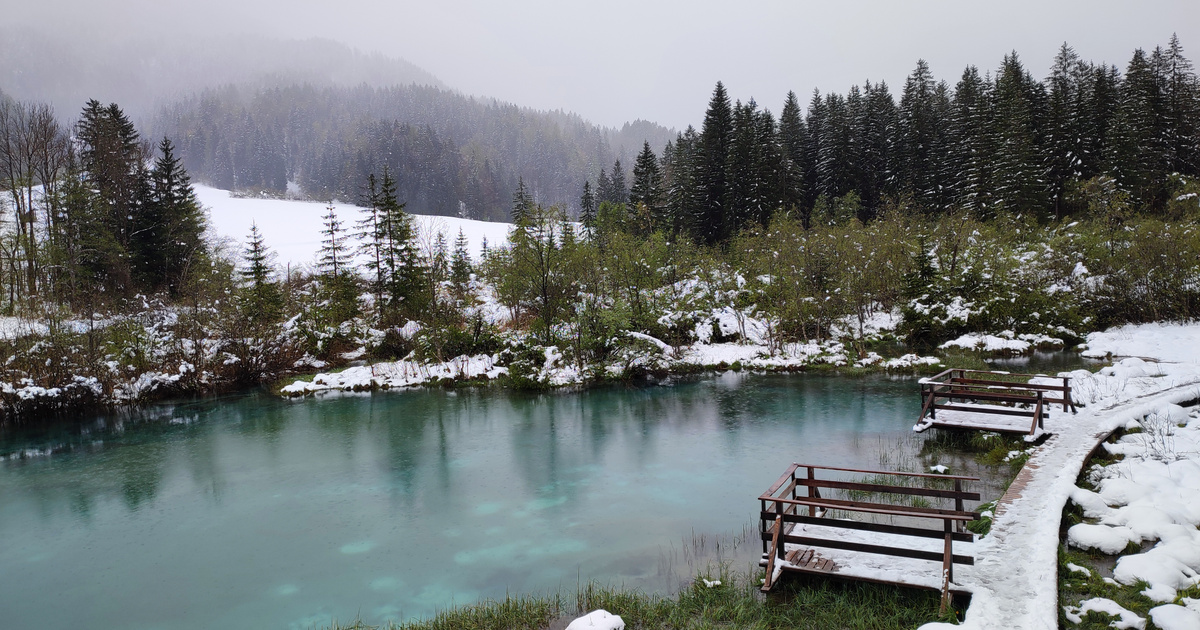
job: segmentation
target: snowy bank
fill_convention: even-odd
[[[991,532],[976,544],[976,565],[956,578],[973,594],[962,625],[936,623],[923,625],[923,630],[948,630],[952,628],[994,628],[1055,629],[1058,621],[1057,582],[1058,522],[1068,499],[1077,495],[1076,476],[1095,447],[1117,429],[1151,416],[1176,413],[1173,406],[1197,398],[1200,390],[1200,325],[1162,325],[1127,326],[1110,332],[1089,335],[1088,346],[1096,353],[1134,355],[1094,374],[1081,370],[1065,373],[1072,377],[1073,396],[1082,407],[1078,414],[1054,414],[1045,423],[1052,436],[1036,450],[997,506]],[[1172,547],[1173,559],[1200,568],[1200,545]],[[1164,524],[1161,516],[1145,522],[1114,521],[1117,526],[1129,527],[1133,535]],[[1160,612],[1164,619],[1181,613],[1172,609]]]
[[[255,224],[263,235],[268,247],[278,254],[278,264],[295,267],[315,263],[321,244],[322,217],[330,204],[291,200],[233,197],[229,191],[202,185],[193,185],[198,200],[208,210],[210,226],[218,234],[240,244],[247,238],[251,225]],[[511,224],[480,221],[455,217],[412,215],[422,241],[432,245],[438,232],[444,234],[447,244],[453,244],[460,229],[468,241],[468,252],[477,257],[485,238],[490,248],[506,244]],[[333,205],[340,219],[348,225],[361,218],[361,207],[334,201]]]

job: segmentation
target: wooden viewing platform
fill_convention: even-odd
[[[914,430],[920,432],[931,427],[980,430],[1025,434],[1028,441],[1039,439],[1046,433],[1044,423],[1052,406],[1061,405],[1063,412],[1076,410],[1072,400],[1069,377],[1052,377],[1044,375],[972,370],[951,368],[933,377],[921,380],[922,411]]]
[[[794,464],[760,497],[760,531],[764,555],[760,564],[767,569],[762,591],[770,591],[785,571],[937,590],[941,590],[944,611],[952,594],[965,593],[953,580],[953,564],[974,565],[974,556],[954,552],[953,543],[960,542],[960,552],[974,544],[975,536],[964,529],[965,522],[978,519],[979,513],[964,510],[964,501],[979,501],[979,493],[963,491],[963,481],[979,481],[974,477],[863,470]],[[886,517],[887,522],[834,518],[829,511],[877,518]],[[841,492],[849,498],[823,497],[821,490]],[[925,505],[916,506],[891,504],[887,500],[907,500]],[[942,480],[949,488],[924,487],[933,479]],[[953,501],[953,507],[930,507],[926,506]],[[919,487],[900,485],[905,482],[923,482]],[[824,476],[835,475],[839,478],[817,478],[818,471]],[[942,523],[931,527],[930,521]]]

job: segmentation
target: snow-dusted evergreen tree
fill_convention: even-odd
[[[281,315],[283,304],[283,295],[274,278],[274,265],[275,253],[266,246],[264,236],[253,222],[242,256],[243,263],[239,273],[243,284],[240,293],[240,306],[243,313],[251,322],[262,323],[277,321]]]
[[[387,238],[386,219],[382,214],[380,206],[380,193],[377,178],[373,172],[368,177],[366,190],[361,203],[362,218],[356,223],[357,230],[355,234],[360,243],[358,250],[364,261],[364,265],[370,278],[377,304],[382,304],[385,281],[384,251]],[[388,172],[385,166],[385,177]]]
[[[590,181],[585,181],[582,194],[580,200],[580,220],[586,230],[591,231],[595,226],[597,203],[596,196],[591,186]]]
[[[1132,194],[1136,202],[1151,206],[1161,205],[1165,201],[1164,197],[1169,154],[1165,136],[1165,97],[1163,84],[1156,72],[1155,61],[1139,48],[1134,54],[1127,68],[1120,90],[1119,103],[1113,125],[1111,143],[1109,147],[1109,163],[1119,186]]]
[[[839,94],[826,94],[821,111],[821,121],[817,129],[817,148],[816,159],[817,193],[829,201],[853,191],[855,180],[853,133],[847,98]]]
[[[533,206],[534,202],[533,196],[526,186],[523,177],[519,178],[517,187],[513,194],[511,210],[511,219],[513,223],[519,226],[528,223],[530,210]]]
[[[379,212],[383,224],[382,255],[384,270],[384,303],[382,311],[386,323],[398,323],[401,317],[417,318],[430,297],[426,290],[426,270],[422,264],[416,241],[411,217],[405,210],[405,205],[397,200],[395,180],[385,171],[379,193]]]
[[[762,226],[767,226],[775,212],[785,207],[785,198],[787,183],[786,159],[779,140],[778,127],[773,115],[767,109],[756,113],[753,120],[756,146],[754,156],[751,211],[750,219]]]
[[[804,194],[801,213],[801,221],[804,228],[808,229],[812,223],[812,213],[816,200],[821,195],[819,159],[826,117],[824,100],[818,90],[814,89],[805,117],[807,133],[804,146],[804,158],[801,168]]]
[[[1046,127],[1044,140],[1048,186],[1055,217],[1061,219],[1067,212],[1066,195],[1071,182],[1078,180],[1081,174],[1082,136],[1081,126],[1083,118],[1082,108],[1090,77],[1088,69],[1071,47],[1064,42],[1056,56],[1048,80],[1048,101]]]
[[[1168,168],[1172,171],[1188,175],[1194,175],[1200,172],[1200,87],[1191,62],[1184,56],[1182,46],[1176,34],[1172,34],[1167,47],[1163,54],[1163,76],[1165,92],[1165,140],[1169,157]]]
[[[996,202],[1006,210],[1013,213],[1033,212],[1040,217],[1046,217],[1049,209],[1049,195],[1040,143],[1041,127],[1045,97],[1044,87],[1027,72],[1014,52],[1006,55],[996,78],[994,97],[994,117],[997,141],[992,159],[994,166],[994,191]]]
[[[992,104],[991,81],[981,77],[976,67],[968,66],[956,86],[950,121],[951,135],[953,139],[952,162],[956,167],[951,182],[955,204],[972,212],[978,217],[990,216],[992,211],[991,178],[994,137],[991,109]]]
[[[670,161],[670,168],[665,175],[668,181],[667,204],[670,226],[670,234],[675,235],[683,233],[700,234],[702,229],[692,222],[700,218],[701,199],[697,181],[697,153],[700,139],[695,129],[689,125],[685,131],[677,136],[672,148],[673,154]]]
[[[804,174],[806,157],[807,131],[796,94],[789,90],[780,114],[779,125],[779,140],[784,160],[783,168],[784,188],[782,192],[785,207],[789,209],[795,208],[798,212],[802,206],[805,197],[804,182]]]
[[[607,174],[603,166],[597,179],[596,195],[597,195],[596,203],[597,209],[603,202],[613,202],[615,198],[612,188],[611,178]]]
[[[908,195],[918,207],[928,210],[936,209],[937,177],[935,146],[939,123],[935,104],[937,84],[927,63],[923,60],[918,60],[916,68],[907,78],[901,94],[898,112],[898,128],[896,152],[897,162],[898,190]]]
[[[456,237],[450,261],[450,281],[458,292],[462,295],[467,290],[473,270],[468,250],[469,243],[461,227]]]
[[[647,140],[636,159],[633,171],[633,181],[629,196],[629,203],[632,208],[638,208],[640,203],[645,209],[649,222],[648,231],[663,229],[667,224],[663,199],[663,191],[662,174],[659,168],[659,161]]]
[[[728,156],[733,134],[733,113],[729,98],[722,83],[718,82],[709,103],[701,130],[696,160],[696,181],[700,199],[697,218],[691,222],[694,229],[693,237],[699,242],[710,245],[726,240],[731,232],[726,205],[728,180],[726,171]]]
[[[873,218],[884,196],[892,193],[893,170],[892,155],[898,116],[896,105],[885,82],[873,83],[867,82],[863,89],[863,107],[854,116],[857,156],[856,161],[857,185],[863,208],[861,219],[866,220]]]
[[[724,205],[728,236],[732,236],[747,223],[757,219],[757,203],[755,187],[756,177],[754,170],[756,165],[755,155],[758,149],[755,125],[756,105],[752,99],[749,103],[743,104],[739,101],[733,106],[732,127],[725,167],[726,184]]]
[[[614,203],[623,204],[628,203],[629,199],[629,191],[626,183],[626,179],[624,170],[619,159],[617,159],[614,164],[610,181],[610,192],[611,198],[607,200]]]
[[[326,304],[325,313],[331,323],[336,324],[353,318],[358,315],[357,292],[347,235],[341,221],[337,216],[335,207],[331,203],[323,217],[322,246],[319,253],[318,266],[321,273],[323,296]]]
[[[164,137],[158,148],[160,154],[149,173],[150,186],[149,197],[140,202],[135,229],[130,236],[130,247],[142,286],[152,291],[166,290],[170,295],[178,295],[187,281],[187,276],[192,267],[207,258],[207,247],[203,237],[205,222],[203,213],[190,182],[190,178],[176,154],[170,140]]]

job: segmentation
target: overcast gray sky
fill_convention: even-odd
[[[1200,0],[1081,1],[1011,0],[993,2],[872,0],[821,2],[692,0],[688,2],[528,0],[443,0],[435,2],[335,0],[0,0],[0,14],[8,19],[83,23],[89,31],[122,36],[118,23],[158,31],[178,29],[225,33],[255,31],[276,37],[327,37],[370,51],[402,57],[430,71],[453,88],[537,108],[572,110],[595,122],[612,126],[640,118],[679,128],[699,123],[716,80],[724,81],[734,99],[750,99],[777,112],[788,90],[795,90],[805,104],[814,88],[841,92],[865,80],[886,80],[895,95],[918,58],[926,58],[936,76],[954,83],[967,63],[988,71],[997,67],[1005,53],[1015,49],[1034,76],[1044,78],[1057,48],[1066,40],[1086,59],[1125,66],[1134,48],[1165,44],[1172,32],[1178,33],[1189,58],[1200,63]]]

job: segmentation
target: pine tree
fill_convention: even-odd
[[[626,204],[629,200],[629,192],[626,183],[625,174],[619,158],[614,164],[610,181],[612,198],[608,200],[618,204]]]
[[[992,159],[994,167],[994,192],[997,203],[1010,212],[1017,213],[1031,212],[1044,219],[1049,209],[1049,188],[1044,173],[1044,160],[1040,144],[1042,114],[1045,102],[1044,88],[1025,71],[1015,52],[1006,55],[995,81],[994,96],[994,118],[997,141]]]
[[[423,265],[416,245],[411,216],[405,212],[405,205],[397,200],[395,179],[385,170],[379,193],[380,215],[384,225],[384,245],[382,254],[385,270],[384,303],[383,307],[384,323],[398,323],[395,319],[406,316],[412,318],[418,317],[423,309],[433,298],[427,291],[427,271]]]
[[[800,209],[806,196],[805,189],[804,174],[806,157],[805,153],[808,132],[802,117],[800,107],[795,92],[789,91],[779,119],[779,138],[785,160],[784,187],[783,196],[785,205],[790,208]]]
[[[927,63],[923,59],[917,61],[917,66],[905,81],[899,106],[897,149],[898,190],[909,195],[917,206],[927,210],[933,210],[935,206],[935,169],[933,164],[935,136],[937,132],[934,102],[936,85]]]
[[[378,183],[375,174],[371,172],[368,176],[366,190],[361,202],[361,210],[364,216],[356,224],[357,229],[355,236],[360,242],[358,252],[363,256],[368,273],[374,276],[371,283],[375,294],[376,304],[382,304],[385,281],[384,249],[387,237],[386,220],[381,211],[381,200]],[[384,167],[385,177],[388,169]]]
[[[991,199],[991,161],[994,143],[991,108],[991,82],[982,78],[975,66],[968,66],[956,86],[950,122],[954,149],[951,153],[952,163],[956,166],[951,182],[955,195],[954,202],[961,207],[970,210],[980,217],[990,216],[992,204]]]
[[[678,135],[673,147],[673,155],[670,162],[671,167],[666,176],[670,183],[667,192],[667,203],[671,234],[676,235],[686,232],[694,235],[702,233],[702,226],[692,223],[702,216],[700,212],[701,205],[700,194],[697,182],[697,154],[700,137],[690,124],[686,131]]]
[[[460,295],[465,294],[473,271],[468,250],[469,243],[461,227],[454,243],[454,247],[450,262],[450,279],[453,285]]]
[[[165,290],[175,297],[181,291],[190,268],[207,258],[207,250],[203,239],[204,219],[202,210],[190,183],[190,178],[174,151],[174,147],[170,140],[164,137],[159,146],[160,155],[149,174],[150,190],[146,199],[140,202],[130,238],[130,249],[144,287],[152,291]]]
[[[1164,67],[1163,74],[1165,94],[1165,141],[1169,159],[1168,169],[1189,176],[1200,174],[1200,85],[1194,72],[1192,63],[1184,56],[1182,46],[1176,34],[1172,34],[1163,58]]]
[[[808,131],[803,153],[804,158],[801,167],[804,194],[800,217],[803,228],[807,229],[811,228],[813,211],[817,199],[820,195],[819,159],[826,120],[825,103],[818,90],[814,89],[805,118],[805,124]]]
[[[322,281],[322,292],[326,304],[325,313],[330,323],[335,325],[358,316],[357,294],[347,244],[347,237],[333,205],[327,207],[327,212],[322,218],[324,227],[321,231],[323,237],[318,263]]]
[[[616,195],[613,191],[612,182],[604,168],[601,168],[597,181],[597,198],[596,202],[597,208],[604,202],[611,202],[615,203]]]
[[[894,194],[893,148],[898,120],[896,105],[885,83],[880,82],[873,85],[868,82],[863,87],[863,106],[854,123],[855,134],[856,162],[858,177],[857,189],[862,202],[863,214],[859,219],[868,220],[874,217],[882,198]]]
[[[1049,79],[1047,118],[1045,140],[1046,170],[1050,197],[1055,219],[1062,219],[1068,212],[1066,194],[1071,183],[1079,180],[1081,173],[1083,146],[1083,101],[1090,73],[1073,49],[1064,42],[1055,58]]]
[[[696,179],[699,196],[698,217],[691,223],[696,230],[693,236],[700,242],[710,245],[726,241],[732,232],[725,204],[727,197],[727,173],[728,155],[733,132],[733,113],[729,98],[722,83],[718,82],[709,103],[701,130],[696,162],[697,172]]]
[[[1142,49],[1137,49],[1128,65],[1120,91],[1117,113],[1114,119],[1108,161],[1120,187],[1131,194],[1138,203],[1156,208],[1164,204],[1165,180],[1168,153],[1164,144],[1165,128],[1164,114],[1165,102],[1162,84],[1157,76],[1153,61]]]
[[[633,183],[630,190],[629,201],[631,206],[636,207],[640,204],[644,205],[651,225],[647,226],[649,231],[653,231],[668,228],[663,204],[662,175],[659,169],[658,160],[650,146],[649,142],[645,140],[643,149],[636,159],[633,171]]]
[[[511,210],[511,220],[515,225],[520,226],[527,224],[530,216],[530,210],[534,203],[533,197],[527,188],[522,178],[519,178],[517,188],[513,194]]]
[[[582,194],[580,200],[581,209],[580,214],[580,220],[584,227],[589,233],[594,229],[595,225],[597,205],[597,200],[591,186],[590,181],[585,181]]]
[[[132,123],[115,103],[103,107],[97,100],[89,100],[75,129],[80,148],[80,162],[88,184],[95,194],[104,217],[102,224],[116,251],[103,258],[107,265],[101,274],[107,290],[119,294],[134,290],[132,261],[130,241],[134,228],[134,220],[141,212],[141,205],[148,199],[150,188],[148,174],[144,166],[146,152]]]
[[[277,321],[282,313],[283,303],[283,295],[274,279],[274,252],[268,250],[263,235],[253,222],[243,253],[243,266],[239,273],[244,284],[240,292],[240,306],[243,313],[252,323],[267,323]]]

